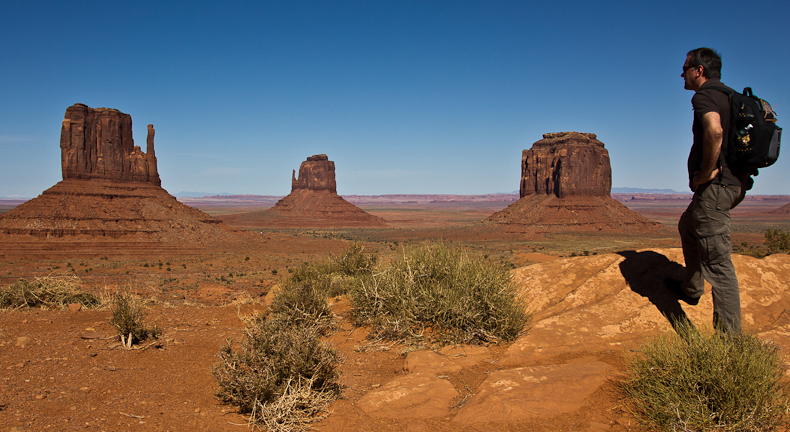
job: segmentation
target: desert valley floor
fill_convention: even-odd
[[[662,226],[647,232],[536,232],[497,228],[477,223],[516,200],[514,194],[479,197],[417,196],[345,197],[351,202],[388,223],[380,228],[264,228],[246,214],[273,206],[276,197],[212,197],[180,200],[243,232],[245,240],[211,247],[154,242],[141,238],[98,239],[91,236],[34,240],[24,235],[4,235],[0,241],[0,285],[46,276],[76,276],[85,290],[104,296],[125,289],[148,299],[147,319],[164,330],[161,339],[131,350],[122,347],[109,323],[109,310],[0,310],[0,432],[85,430],[108,431],[248,431],[246,418],[217,400],[211,368],[224,341],[241,338],[245,315],[264,311],[272,288],[303,263],[324,261],[357,240],[386,259],[413,244],[439,240],[511,267],[513,279],[534,317],[529,327],[514,343],[483,346],[450,346],[440,352],[416,351],[405,354],[398,344],[373,344],[365,338],[365,328],[354,328],[345,316],[349,304],[343,296],[332,300],[338,319],[337,331],[328,338],[342,353],[343,398],[332,405],[333,414],[313,427],[320,431],[643,431],[627,409],[617,388],[627,358],[644,339],[672,330],[662,313],[683,310],[695,324],[704,325],[711,321],[712,307],[709,291],[697,307],[679,303],[662,285],[663,277],[681,275],[683,260],[674,225],[691,197],[687,195],[615,194],[615,199]],[[790,214],[772,212],[790,201],[790,196],[754,196],[733,211],[734,261],[741,285],[744,326],[790,350],[790,256],[781,253],[760,259],[737,253],[761,246],[766,228],[790,229]],[[0,213],[21,203],[0,200]]]

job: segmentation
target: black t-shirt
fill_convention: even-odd
[[[729,136],[730,110],[728,95],[720,91],[709,88],[713,86],[725,86],[717,79],[708,79],[696,92],[691,101],[694,111],[693,131],[694,141],[688,159],[688,169],[690,182],[692,181],[694,172],[701,170],[703,154],[703,139],[704,135],[702,117],[709,112],[716,112],[720,115],[723,132],[723,138],[721,151],[725,152],[728,147]],[[741,182],[737,176],[733,174],[727,166],[725,159],[722,155],[719,159],[720,172],[712,182],[717,184],[734,185],[741,186]]]

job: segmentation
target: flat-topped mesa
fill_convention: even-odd
[[[135,146],[132,136],[132,117],[116,109],[104,108],[91,108],[83,104],[79,103],[67,108],[62,125],[60,141],[63,179],[100,179],[118,182],[142,182],[161,186],[154,149],[154,126],[148,124],[147,153],[143,152],[139,146]]]
[[[595,134],[574,132],[543,133],[543,139],[534,143],[530,150],[524,150],[522,154],[522,172],[520,190],[520,197],[536,194],[554,195],[560,198],[572,196],[598,196],[609,197],[611,190],[611,168],[608,152],[601,141],[597,140]]]
[[[327,190],[336,194],[335,163],[329,160],[326,154],[320,154],[308,157],[306,161],[301,163],[299,170],[299,175],[297,180],[295,169],[292,175],[292,193],[298,189],[319,190]]]

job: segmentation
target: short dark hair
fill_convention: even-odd
[[[709,78],[721,79],[721,57],[716,51],[710,48],[702,47],[690,51],[686,54],[690,57],[688,64],[690,66],[703,66],[703,77],[711,79]]]

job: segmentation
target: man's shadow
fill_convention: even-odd
[[[684,266],[670,260],[665,256],[653,251],[638,252],[632,250],[616,252],[625,258],[620,264],[620,270],[631,290],[648,299],[667,319],[676,331],[680,323],[686,325],[690,323],[686,314],[681,307],[677,297],[663,282],[666,277],[671,277],[682,279],[685,271]]]

